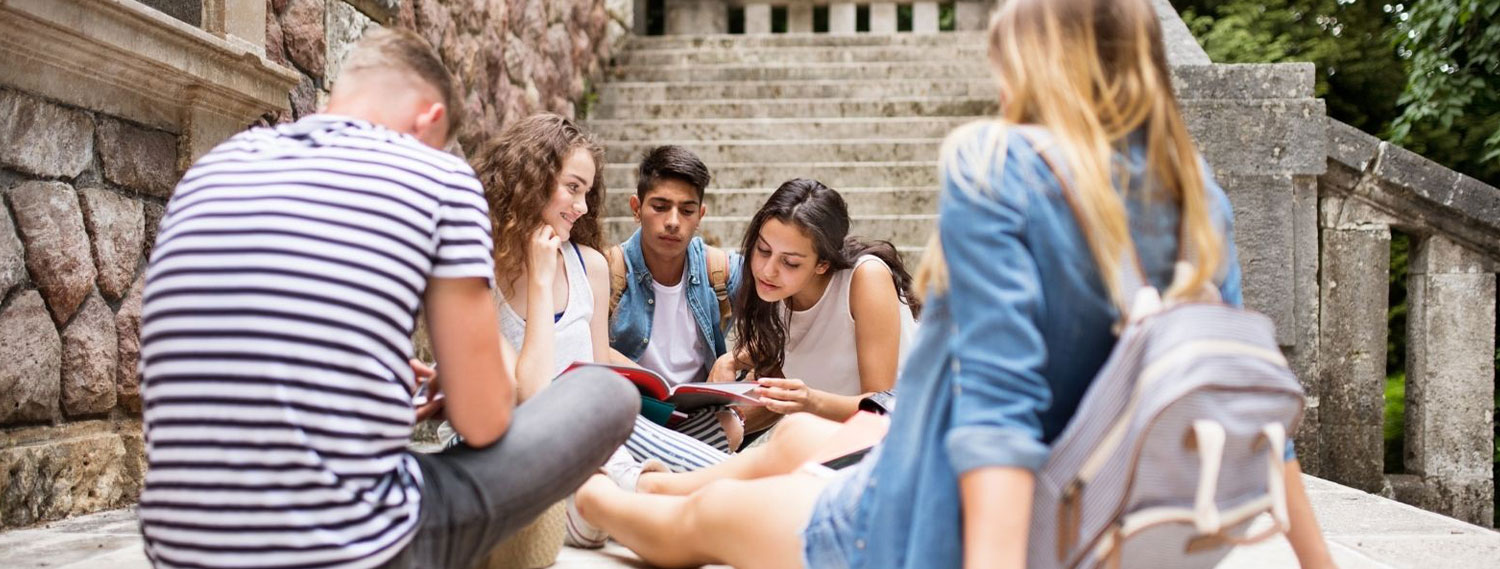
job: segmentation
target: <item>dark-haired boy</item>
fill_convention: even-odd
[[[611,266],[610,343],[617,356],[658,373],[675,384],[704,381],[717,358],[725,353],[731,315],[729,297],[740,284],[741,255],[708,246],[695,234],[707,210],[704,199],[711,174],[698,156],[681,146],[662,146],[650,150],[639,165],[636,195],[630,198],[630,208],[640,227],[625,243],[607,251]],[[728,412],[698,414],[677,426],[677,430],[726,452],[738,444],[742,432],[737,416]]]

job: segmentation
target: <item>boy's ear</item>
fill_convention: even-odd
[[[446,106],[440,102],[433,102],[420,110],[414,122],[415,137],[431,146],[441,149],[447,146],[447,142],[452,138],[453,133],[448,132]]]
[[[634,219],[638,224],[641,220],[640,215],[640,209],[642,205],[639,195],[631,195],[629,199],[629,206],[632,212]]]

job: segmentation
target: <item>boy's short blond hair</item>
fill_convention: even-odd
[[[462,100],[455,80],[427,41],[412,31],[398,28],[379,28],[366,33],[349,54],[343,64],[341,73],[347,75],[369,70],[384,69],[398,70],[420,80],[438,91],[444,105],[449,141],[456,135],[464,113]]]

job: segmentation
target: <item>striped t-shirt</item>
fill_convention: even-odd
[[[356,119],[318,114],[289,125],[240,133],[204,156],[184,176],[168,206],[147,275],[141,332],[144,414],[148,467],[139,511],[148,554],[158,567],[371,567],[399,553],[414,533],[420,507],[421,472],[405,448],[413,426],[411,344],[414,320],[429,278],[494,278],[487,206],[472,170],[459,158],[427,147],[415,139]]]

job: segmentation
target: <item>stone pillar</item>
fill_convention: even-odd
[[[1321,307],[1319,365],[1321,384],[1320,424],[1323,475],[1329,479],[1370,492],[1381,492],[1384,486],[1383,467],[1383,404],[1386,355],[1390,231],[1386,225],[1355,224],[1323,228],[1322,232],[1320,303]]]
[[[829,9],[829,33],[836,34],[851,34],[856,33],[857,7],[854,3],[845,2],[830,4]]]
[[[760,3],[758,4],[746,4],[744,7],[744,34],[767,34],[771,33],[771,8],[770,4]]]
[[[994,4],[993,0],[961,0],[955,3],[955,30],[960,31],[981,31],[987,29],[989,16]]]
[[[882,2],[869,4],[869,32],[873,34],[893,34],[897,32],[897,7],[895,3],[889,2]]]
[[[787,6],[787,33],[813,33],[813,5],[810,3],[794,3]]]
[[[633,11],[632,22],[632,30],[635,35],[640,36],[645,36],[649,34],[648,23],[649,0],[632,0],[632,7]]]
[[[939,31],[939,10],[937,2],[927,1],[929,2],[917,2],[912,5],[913,25],[912,31],[915,33],[935,33]]]
[[[1405,471],[1421,479],[1425,490],[1417,506],[1487,527],[1493,523],[1494,487],[1492,477],[1496,276],[1487,256],[1472,252],[1442,236],[1431,236],[1420,243],[1411,259],[1408,283],[1408,353],[1407,357]]]
[[[722,0],[666,0],[664,6],[666,19],[665,34],[670,35],[722,34],[727,32],[727,10]]]

